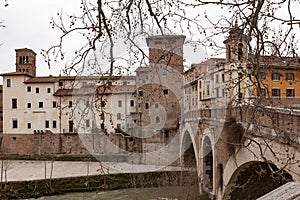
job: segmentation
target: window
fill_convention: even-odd
[[[73,131],[73,121],[71,119],[69,122],[69,132],[72,133]]]
[[[27,86],[27,92],[31,92],[31,86]]]
[[[168,69],[164,68],[162,70],[162,75],[165,76],[167,75],[167,70]]]
[[[57,106],[57,102],[55,101],[53,101],[53,108],[56,108]]]
[[[63,86],[63,82],[61,81],[59,81],[59,86]]]
[[[273,88],[272,91],[272,96],[276,96],[274,97],[279,96],[280,96],[280,89],[278,88]]]
[[[39,88],[36,88],[36,93],[39,93]]]
[[[86,127],[89,128],[90,126],[90,120],[88,118],[86,121]]]
[[[27,128],[30,129],[31,129],[31,123],[27,123]]]
[[[294,97],[295,95],[295,90],[291,88],[290,89],[286,89],[286,97]]]
[[[149,103],[147,101],[145,104],[145,109],[149,109]]]
[[[168,95],[168,89],[164,89],[164,91],[163,89],[164,95]]]
[[[216,83],[220,82],[219,81],[219,75],[217,73],[215,79]]]
[[[47,119],[45,122],[45,128],[49,128],[49,121]]]
[[[121,120],[121,113],[117,113],[117,119],[120,120]]]
[[[53,120],[52,124],[53,126],[53,128],[57,128],[57,124],[56,120]]]
[[[265,72],[258,72],[258,79],[261,80],[265,80]]]
[[[39,102],[39,108],[43,108],[43,102]]]
[[[222,82],[225,82],[225,76],[226,75],[222,74]]]
[[[17,109],[17,99],[13,98],[15,99],[12,99],[12,109]]]
[[[157,103],[155,103],[155,108],[159,108],[159,104]]]
[[[90,107],[90,102],[88,101],[86,101],[86,107]]]
[[[7,79],[7,87],[11,87],[11,79]]]
[[[31,103],[27,103],[27,108],[31,108]]]
[[[210,95],[209,85],[207,85],[207,95]]]
[[[160,117],[158,116],[156,116],[155,121],[156,123],[160,123]]]
[[[130,100],[130,107],[134,107],[134,100]]]
[[[70,109],[73,105],[73,102],[71,101],[69,101],[69,107]]]
[[[12,124],[12,128],[18,128],[18,120],[17,119],[13,119]]]
[[[294,79],[294,73],[286,73],[286,80],[289,81],[293,81]]]
[[[47,93],[51,93],[51,88],[47,88]]]
[[[243,56],[243,45],[244,44],[240,43],[238,45],[238,60],[242,60]]]
[[[119,122],[117,125],[117,129],[121,129],[121,124]]]
[[[165,130],[164,132],[165,134],[165,138],[169,138],[169,130]]]
[[[277,72],[273,72],[272,75],[272,80],[275,81],[279,81],[280,79],[280,74]]]
[[[118,107],[122,107],[122,101],[120,99],[118,102]]]

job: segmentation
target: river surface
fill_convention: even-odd
[[[88,200],[199,200],[198,190],[198,186],[191,186],[189,187],[165,187],[157,188],[127,189],[115,190],[111,191],[99,192],[75,193],[65,194],[65,195],[41,197],[39,200],[83,200],[81,199]],[[32,200],[34,199],[29,199]]]

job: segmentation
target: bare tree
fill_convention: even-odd
[[[254,144],[260,149],[260,156],[268,163],[263,150],[267,147],[277,159],[283,159],[278,152],[274,152],[269,143],[280,138],[285,139],[285,143],[295,142],[287,132],[279,127],[275,117],[281,114],[265,107],[267,106],[278,107],[270,97],[270,93],[267,86],[259,77],[260,72],[266,72],[274,62],[284,63],[287,67],[299,58],[297,34],[300,22],[300,18],[297,14],[297,7],[299,10],[299,2],[294,0],[280,1],[263,0],[253,1],[234,0],[206,1],[179,1],[165,0],[161,1],[143,0],[134,1],[130,0],[122,1],[112,1],[106,0],[91,1],[81,0],[82,13],[77,15],[67,15],[63,13],[58,13],[57,17],[51,20],[52,27],[61,30],[62,34],[59,43],[42,52],[46,62],[51,66],[52,61],[66,57],[64,42],[68,37],[79,36],[81,44],[73,53],[74,58],[71,64],[64,69],[65,74],[79,73],[80,69],[79,64],[87,62],[90,54],[100,54],[101,58],[89,66],[91,68],[99,67],[99,74],[111,76],[120,73],[120,67],[114,64],[123,59],[129,66],[124,68],[129,71],[129,67],[136,63],[140,66],[148,63],[148,56],[138,43],[136,38],[157,35],[167,35],[176,32],[188,36],[190,45],[205,47],[213,56],[222,55],[230,50],[235,59],[228,58],[227,63],[228,83],[226,89],[232,94],[229,103],[231,111],[238,110],[241,114],[244,109],[248,109],[250,114],[246,115],[248,126],[238,130],[243,133],[237,137],[222,141],[229,145],[233,145],[236,149]],[[268,113],[264,120],[271,121],[270,125],[276,132],[276,137],[267,136],[259,129],[254,135],[250,128],[250,124],[263,125],[262,113]],[[237,43],[235,47],[223,46],[223,36],[228,33],[235,35],[237,41],[244,41],[244,43]],[[119,41],[126,43],[130,58],[124,58],[115,53]],[[284,166],[276,172],[273,167],[269,167],[270,171],[280,173],[290,162],[299,163],[290,159],[282,160]],[[247,94],[242,103],[242,108],[238,108],[240,101],[240,88]],[[239,63],[243,67],[241,76],[231,76],[232,72],[236,74]],[[105,60],[108,64],[107,68],[98,64],[99,60]],[[220,11],[221,15],[215,15],[210,11],[215,9]],[[242,115],[236,115],[232,116],[242,121]],[[257,138],[263,139],[258,143]],[[241,83],[245,85],[239,88]]]

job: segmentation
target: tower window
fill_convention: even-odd
[[[31,123],[27,123],[27,128],[30,129],[31,129]]]
[[[242,60],[243,56],[243,45],[244,44],[240,43],[238,45],[238,60]]]
[[[39,108],[43,108],[43,102],[39,102]]]
[[[47,88],[47,93],[51,93],[51,88]]]
[[[134,100],[130,100],[130,107],[134,107]]]
[[[7,79],[7,87],[11,87],[11,79]]]
[[[67,107],[71,108],[73,106],[73,102],[71,101],[69,101],[69,106]]]
[[[162,70],[162,75],[165,76],[167,75],[167,70],[168,69],[164,68]]]
[[[90,127],[90,120],[88,118],[86,121],[86,126],[87,128]]]
[[[27,108],[31,108],[31,103],[27,103]]]
[[[72,133],[73,131],[73,121],[71,119],[69,122],[69,132]]]
[[[118,102],[118,107],[122,107],[122,101],[120,99]]]
[[[36,88],[36,93],[39,93],[39,88]]]
[[[168,89],[164,89],[164,91],[163,89],[164,95],[168,95]]]
[[[160,123],[160,117],[158,116],[156,116],[155,121],[156,123]]]
[[[27,86],[27,92],[31,92],[31,86]]]

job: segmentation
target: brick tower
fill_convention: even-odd
[[[16,49],[16,72],[21,72],[25,73],[34,77],[36,76],[36,54],[33,50],[25,48],[21,48],[23,49]]]
[[[154,64],[162,64],[167,65],[171,67],[181,73],[182,73],[184,69],[183,66],[183,46],[185,38],[185,36],[181,35],[159,35],[157,36],[153,36],[146,38],[146,41],[149,48],[149,62],[150,66]]]

